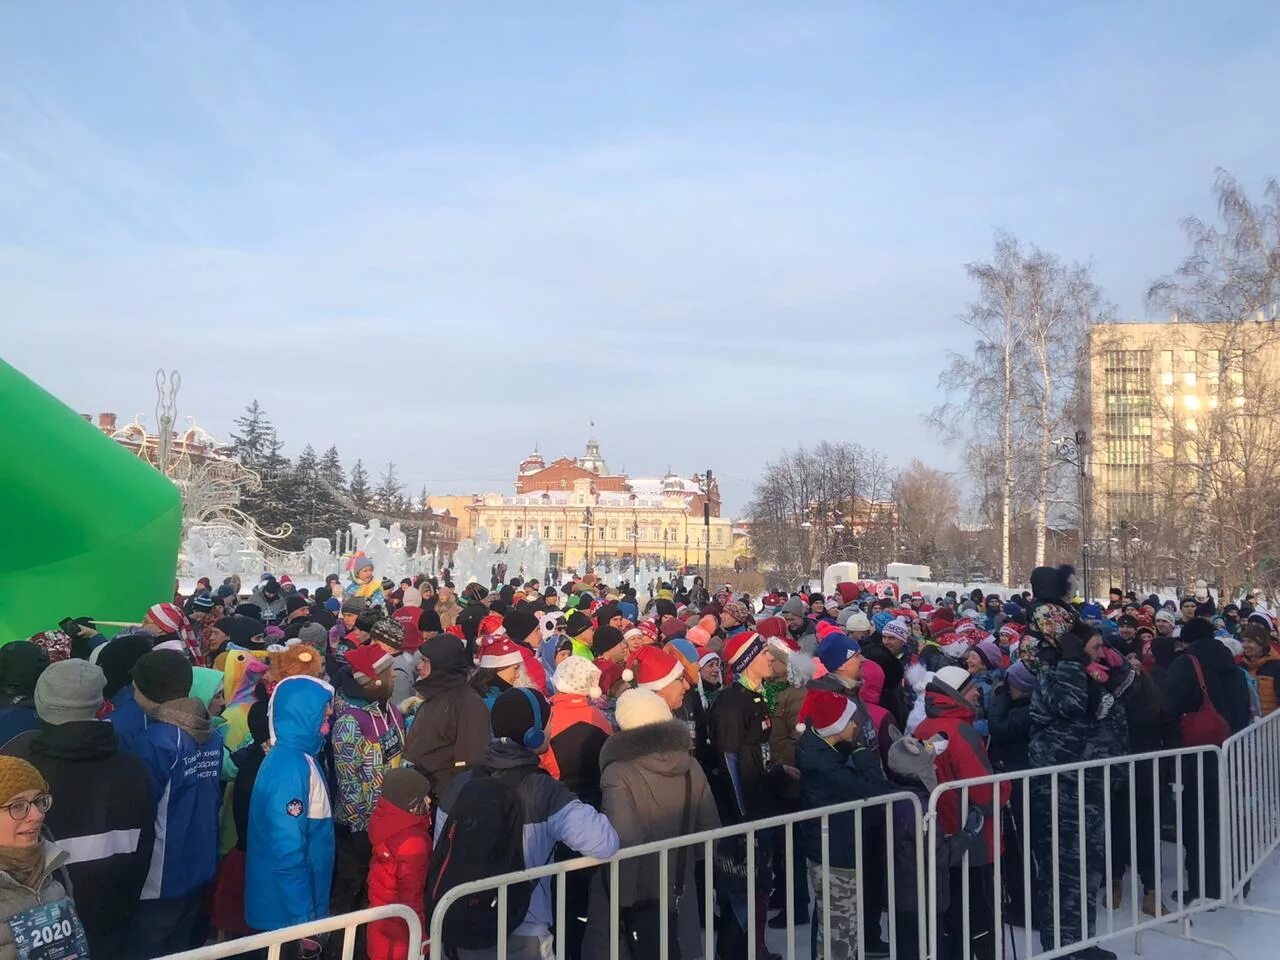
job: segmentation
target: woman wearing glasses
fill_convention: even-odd
[[[68,856],[44,838],[42,827],[53,800],[43,777],[30,763],[15,757],[0,756],[0,960],[46,955],[88,955],[84,932],[69,895],[63,867]]]

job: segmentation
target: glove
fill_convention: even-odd
[[[1087,666],[1085,671],[1088,676],[1100,684],[1107,684],[1109,678],[1109,674],[1107,668],[1101,664],[1094,662]]]
[[[982,810],[975,806],[969,808],[965,823],[962,829],[966,834],[981,836],[982,831],[985,824],[985,816]]]

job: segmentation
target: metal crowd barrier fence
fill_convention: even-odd
[[[700,936],[704,958],[716,957],[716,893],[722,910],[733,910],[745,940],[741,948],[744,960],[756,960],[763,899],[769,897],[768,877],[757,877],[757,858],[769,859],[770,849],[783,858],[787,960],[795,960],[797,924],[795,901],[796,885],[808,883],[806,875],[797,876],[797,832],[812,824],[819,833],[822,888],[813,892],[820,902],[821,955],[827,960],[866,960],[866,939],[863,930],[856,929],[854,945],[848,942],[849,924],[865,916],[864,906],[870,883],[881,884],[888,915],[888,940],[892,960],[922,959],[926,925],[918,894],[910,904],[901,903],[895,851],[905,860],[917,892],[921,890],[925,857],[920,796],[904,791],[868,800],[826,807],[624,848],[607,861],[581,858],[464,884],[452,889],[435,905],[430,922],[430,942],[437,957],[455,957],[443,931],[449,909],[461,898],[492,891],[496,898],[499,927],[494,948],[483,955],[506,960],[508,953],[507,905],[510,886],[524,881],[555,882],[554,913],[551,925],[556,960],[565,960],[567,937],[566,877],[590,869],[601,882],[592,889],[607,895],[607,904],[593,903],[588,922],[607,926],[609,960],[628,960],[631,951],[623,952],[620,898],[620,872],[643,858],[657,858],[659,960],[669,960],[668,936],[674,880],[671,875],[671,860],[682,848],[690,848],[695,871],[702,870]],[[832,845],[851,840],[843,831],[851,829],[856,836],[853,872],[858,879],[852,904],[832,896]],[[725,840],[745,838],[745,893],[731,889],[725,877],[716,872],[717,849]],[[910,826],[895,825],[894,809],[905,804]],[[913,929],[905,929],[900,915],[914,913]],[[863,866],[875,863],[877,874],[864,876]],[[899,951],[902,943],[915,943],[915,950]],[[864,849],[867,837],[873,838],[875,849]],[[834,834],[831,819],[838,818]]]
[[[283,929],[210,944],[199,948],[170,955],[162,960],[221,960],[263,950],[267,950],[267,960],[281,960],[281,952],[287,945],[303,939],[312,939],[341,931],[343,937],[341,960],[354,960],[356,933],[359,927],[381,920],[398,918],[408,925],[407,957],[418,958],[423,949],[421,924],[415,911],[406,906],[396,904],[367,909],[338,916],[321,919]]]
[[[1243,903],[1244,896],[1253,877],[1261,865],[1280,843],[1280,711],[1274,711],[1267,717],[1229,738],[1223,745],[1224,763],[1224,799],[1222,805],[1225,839],[1223,846],[1223,872],[1228,881],[1228,896],[1233,907],[1270,913],[1277,912]]]

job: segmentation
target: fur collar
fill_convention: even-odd
[[[644,756],[663,753],[688,754],[690,742],[689,728],[684,722],[673,720],[655,724],[650,724],[617,732],[607,739],[601,751],[599,760],[601,771],[611,762],[634,760]]]

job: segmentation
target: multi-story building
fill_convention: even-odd
[[[731,521],[720,516],[720,496],[717,483],[697,474],[688,479],[671,472],[660,478],[642,478],[610,473],[595,440],[589,440],[582,458],[563,457],[547,463],[536,451],[520,463],[517,471],[514,496],[492,493],[476,495],[470,507],[472,532],[483,529],[496,544],[535,533],[549,545],[553,568],[575,568],[583,559],[636,562],[637,557],[671,565],[702,565],[709,536],[712,566],[733,566],[735,553]],[[704,504],[708,507],[709,524],[704,522]]]

